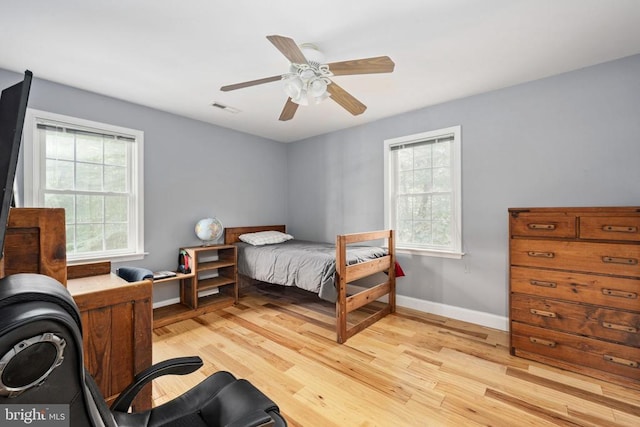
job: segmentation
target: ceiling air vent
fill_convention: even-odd
[[[211,106],[225,111],[234,114],[236,114],[240,112],[240,110],[217,102],[213,102],[211,105]]]

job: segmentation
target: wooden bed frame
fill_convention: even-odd
[[[344,343],[347,339],[371,325],[388,314],[396,311],[395,249],[393,229],[368,232],[338,235],[336,239],[336,281],[338,297],[336,303],[336,331],[338,343]],[[346,264],[347,257],[346,255],[347,245],[381,239],[386,240],[388,247],[388,255],[373,260],[351,265]],[[240,234],[271,230],[286,232],[286,225],[273,225],[271,226],[254,226],[225,228],[224,237],[225,244],[240,242],[239,238]],[[388,296],[388,302],[371,314],[357,323],[349,326],[347,322],[348,314],[386,295]],[[347,284],[380,272],[388,273],[384,282],[363,290],[353,295],[347,295]]]

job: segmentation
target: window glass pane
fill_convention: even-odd
[[[104,228],[103,224],[76,224],[76,252],[81,253],[103,251],[103,242]]]
[[[398,219],[402,220],[407,219],[409,220],[413,218],[412,197],[408,196],[399,196],[397,203],[397,215]]]
[[[103,139],[101,136],[97,136],[81,134],[76,134],[76,161],[82,162],[103,163]]]
[[[410,149],[402,149],[397,151],[398,158],[398,162],[399,170],[402,171],[413,170],[413,151]]]
[[[100,223],[104,222],[104,208],[103,203],[104,197],[100,195],[96,196],[84,195],[78,195],[76,208],[77,216],[77,223]]]
[[[400,241],[408,242],[412,241],[413,231],[413,222],[409,220],[398,220],[397,223],[397,235]]]
[[[128,247],[128,241],[127,224],[106,224],[104,229],[105,233],[105,249],[110,250],[124,249]]]
[[[66,133],[54,131],[48,131],[40,130],[40,132],[45,132],[46,144],[46,150],[45,154],[48,159],[74,160],[75,143],[74,142],[75,138],[71,135]]]
[[[63,194],[47,193],[45,194],[44,205],[46,207],[57,207],[65,209],[65,224],[71,224],[75,223],[75,195]]]
[[[102,178],[103,176],[103,166],[99,164],[76,163],[76,168],[77,172],[76,179],[76,189],[82,191],[103,191],[103,186]]]
[[[414,180],[413,192],[431,192],[434,185],[432,174],[432,169],[418,169],[414,171]]]
[[[414,220],[431,220],[431,197],[426,195],[422,196],[417,196],[414,198],[413,215]]]
[[[450,167],[450,150],[451,142],[441,142],[439,143],[433,144],[433,166],[435,167],[439,166]]]
[[[446,246],[450,246],[451,242],[450,222],[446,221],[433,221],[433,243],[437,245]]]
[[[75,252],[75,225],[73,224],[69,224],[65,227],[66,229],[66,250],[68,255],[70,254],[74,254]]]
[[[45,164],[45,185],[46,189],[66,190],[70,190],[74,189],[74,163],[70,161],[46,159]]]
[[[128,219],[128,200],[126,196],[108,196],[104,198],[105,204],[105,222],[121,222],[126,223]]]
[[[431,223],[430,221],[414,221],[414,227],[413,242],[421,244],[429,244],[432,242]]]
[[[447,167],[438,167],[433,169],[433,191],[438,192],[451,191],[451,169]]]
[[[399,174],[399,187],[398,189],[399,193],[404,194],[412,193],[414,189],[414,173],[412,169],[408,171],[401,171]]]
[[[104,168],[105,175],[104,177],[105,181],[104,186],[105,184],[104,190],[111,192],[126,192],[127,186],[127,173],[126,168],[118,166],[109,166],[105,165]]]
[[[432,159],[432,144],[421,145],[413,148],[414,152],[414,163],[413,167],[416,169],[427,168],[431,167]]]
[[[104,163],[106,164],[118,166],[123,166],[123,167],[127,165],[127,142],[120,141],[113,139],[115,140],[104,140]]]

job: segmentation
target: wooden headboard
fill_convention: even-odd
[[[286,232],[286,225],[267,225],[265,226],[256,226],[234,227],[229,227],[224,229],[224,244],[232,244],[240,241],[239,237],[241,234],[257,232],[262,231],[269,231],[273,230],[275,231]]]

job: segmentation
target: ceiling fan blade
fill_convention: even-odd
[[[298,104],[293,102],[290,96],[287,100],[279,118],[280,121],[287,121],[293,118],[297,110],[298,106]]]
[[[222,91],[230,91],[243,88],[272,82],[281,80],[281,75],[276,75],[278,76],[273,76],[265,78],[235,84],[229,85],[224,86],[219,89]]]
[[[335,82],[331,82],[327,87],[327,90],[330,94],[332,99],[353,115],[357,115],[361,114],[365,111],[367,107],[362,103],[339,86]]]
[[[271,35],[266,37],[291,63],[302,64],[307,64],[308,62],[300,49],[294,40],[290,38],[282,36],[276,35]]]
[[[393,61],[387,56],[382,56],[378,57],[374,57],[330,63],[328,65],[331,72],[335,75],[369,74],[376,73],[388,73],[393,72],[395,65]]]

